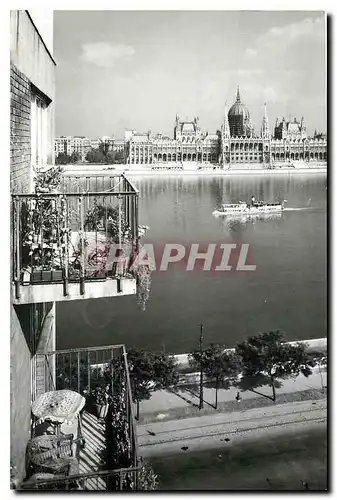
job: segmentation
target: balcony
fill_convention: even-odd
[[[13,303],[18,304],[74,300],[136,294],[136,277],[130,266],[131,260],[118,260],[118,248],[123,247],[125,254],[132,255],[137,251],[139,234],[138,221],[138,192],[129,180],[122,175],[114,177],[114,181],[107,190],[93,191],[74,189],[75,192],[52,192],[23,195],[13,195]]]
[[[109,392],[112,396],[112,402],[105,418],[98,419],[91,410],[88,397],[79,422],[65,423],[61,432],[67,434],[72,433],[77,438],[79,434],[86,445],[77,448],[74,454],[78,462],[77,473],[64,476],[56,475],[52,477],[28,477],[19,489],[67,490],[76,489],[81,490],[102,491],[130,490],[137,488],[137,472],[140,468],[138,457],[138,449],[134,418],[131,388],[126,354],[124,345],[112,346],[58,351],[37,355],[36,390],[37,395],[53,390],[70,389],[85,395],[97,387],[109,387]],[[38,423],[33,421],[32,428],[32,436],[34,436]]]

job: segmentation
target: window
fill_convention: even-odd
[[[31,102],[31,164],[38,166],[47,165],[47,136],[48,129],[47,118],[47,106],[45,101],[35,94],[33,94]]]

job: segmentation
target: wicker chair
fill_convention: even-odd
[[[35,473],[48,473],[69,475],[78,473],[78,461],[73,455],[73,451],[74,437],[72,433],[68,435],[44,435],[35,437],[30,440],[27,446],[27,455],[28,461]]]

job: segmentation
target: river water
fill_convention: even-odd
[[[200,322],[204,327],[205,343],[221,343],[231,347],[238,341],[262,331],[278,329],[283,331],[289,340],[319,338],[327,335],[327,216],[326,211],[327,179],[325,174],[285,175],[267,176],[178,176],[136,177],[132,179],[140,192],[140,223],[151,227],[143,241],[161,248],[167,242],[188,245],[197,242],[202,250],[209,243],[249,244],[248,262],[257,266],[255,271],[239,271],[223,272],[202,271],[201,267],[191,272],[181,265],[169,265],[167,272],[156,272],[152,274],[151,294],[144,313],[139,307],[134,296],[61,303],[57,303],[57,349],[124,343],[128,346],[155,350],[163,347],[170,352],[181,353],[197,348]],[[280,217],[261,220],[230,219],[211,215],[224,202],[248,201],[253,194],[258,199],[273,201],[287,200],[287,208]]]

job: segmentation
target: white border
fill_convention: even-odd
[[[7,243],[9,239],[9,153],[8,149],[9,141],[9,128],[8,124],[9,108],[9,78],[4,76],[1,80],[1,142],[2,160],[0,170],[0,184],[2,191],[0,198],[1,208],[1,215],[2,239],[0,247],[2,267],[1,291],[2,307],[2,377],[1,417],[2,447],[3,452],[1,456],[1,490],[6,498],[15,493],[9,491],[9,372],[9,331],[10,321],[8,313],[9,287],[9,273],[7,264],[9,256]],[[333,17],[336,11],[336,2],[328,1],[315,2],[311,1],[304,2],[284,0],[271,2],[267,0],[226,2],[222,0],[209,0],[205,2],[194,0],[119,0],[109,0],[83,1],[79,3],[78,0],[60,0],[48,2],[48,7],[57,10],[300,10],[307,11],[311,10],[326,11]],[[0,33],[1,37],[0,50],[1,61],[4,74],[9,73],[9,9],[46,8],[46,0],[27,0],[22,7],[22,2],[3,2],[1,6],[0,25]],[[329,176],[330,183],[328,187],[331,204],[331,214],[336,215],[337,199],[335,186],[337,174]],[[332,37],[330,48],[333,54],[331,58],[332,66],[330,70],[330,88],[332,92],[334,80],[332,71],[336,66],[336,57],[335,36],[331,33]],[[331,304],[331,317],[330,345],[335,349],[336,342],[332,342],[335,331],[334,312],[337,306],[334,295]],[[330,155],[329,159],[330,171],[336,168],[332,161],[333,151],[332,147],[336,139],[335,129],[331,127],[329,131]],[[330,124],[335,117],[336,103],[330,94]],[[331,381],[336,380],[335,363],[331,363]],[[334,253],[336,232],[332,233],[331,260]],[[336,274],[335,266],[331,266],[332,272],[328,275],[333,277],[333,285],[335,284]],[[334,471],[330,470],[331,485],[334,485]],[[332,19],[331,31],[335,31],[335,19]],[[333,398],[333,406],[337,400]]]

